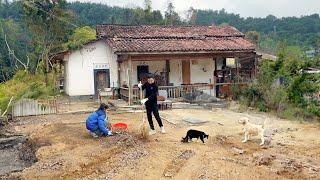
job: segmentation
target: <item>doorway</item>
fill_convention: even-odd
[[[190,72],[190,60],[183,60],[182,63],[182,74],[183,84],[189,84],[191,83]]]
[[[109,69],[97,69],[99,70],[94,70],[94,81],[95,91],[95,95],[99,94],[98,93],[98,90],[104,91],[105,88],[110,88],[110,74]]]
[[[142,81],[142,76],[143,76],[149,73],[149,66],[145,65],[140,65],[138,66],[137,67],[137,78],[138,82],[141,81]]]

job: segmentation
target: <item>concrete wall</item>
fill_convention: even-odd
[[[128,65],[127,61],[123,61],[125,62],[120,63],[120,86],[127,85],[128,85],[128,73],[127,68],[128,70]]]
[[[169,79],[171,84],[172,82],[174,86],[178,86],[182,84],[183,80],[182,82],[182,61],[178,60],[172,60],[174,61],[170,61],[170,66]]]
[[[133,61],[132,64],[132,74],[131,72],[132,78],[132,83],[133,85],[138,84],[137,69],[137,67],[141,65],[145,65],[149,66],[149,73],[153,73],[157,72],[157,74],[164,71],[165,69],[165,61]],[[169,74],[170,82],[175,84],[173,85],[180,85],[182,82],[182,80],[181,61],[177,60],[173,61],[170,61],[170,70]],[[128,85],[128,63],[129,62],[125,61],[124,62],[120,64],[120,84],[123,85],[125,84]]]
[[[212,83],[214,78],[214,73],[215,67],[214,60],[212,59],[198,59],[196,60],[192,60],[190,64],[191,74],[191,83]]]
[[[165,70],[165,61],[133,61],[132,64],[132,82],[133,86],[134,84],[138,84],[137,70],[137,66],[144,65],[150,66],[149,67],[149,73],[153,73],[160,74],[160,72],[164,72]]]
[[[70,52],[70,54],[65,57],[66,74],[65,89],[66,93],[71,96],[90,95],[94,95],[94,69],[98,69],[102,67],[104,69],[109,69],[110,73],[110,86],[113,87],[118,85],[118,69],[117,58],[115,54],[113,54],[111,49],[102,41],[97,41],[97,42],[89,44],[82,48],[82,49]]]
[[[214,73],[215,61],[211,59],[200,59],[196,60],[192,60],[190,64],[190,67],[191,83],[212,83],[213,81]],[[132,71],[131,75],[132,79],[132,84],[134,85],[138,83],[137,70],[137,66],[141,65],[145,65],[149,66],[149,73],[153,73],[157,72],[158,74],[165,71],[165,61],[133,61],[132,64]],[[174,86],[178,86],[182,84],[182,61],[180,60],[173,60],[171,61],[170,62],[170,70],[169,75],[170,83],[174,83]],[[120,78],[121,84],[126,84],[128,83],[127,72],[128,74],[127,68],[128,70],[128,64],[126,61],[120,64]],[[198,62],[194,64],[191,63],[194,62]]]
[[[64,81],[64,90],[66,94],[70,94],[69,89],[69,81],[70,83],[69,78],[69,67],[68,63],[69,65],[68,61],[65,61],[64,64],[64,76],[65,74]],[[64,60],[68,59],[68,57],[63,57],[66,59]]]

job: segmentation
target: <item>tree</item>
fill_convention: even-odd
[[[68,20],[69,15],[65,9],[66,5],[66,0],[24,0],[23,3],[23,7],[25,18],[25,22],[28,28],[33,34],[32,39],[35,47],[35,52],[38,57],[38,61],[44,61],[45,67],[45,81],[47,85],[48,79],[49,65],[50,61],[48,56],[55,51],[56,51],[61,47],[61,43],[65,40],[65,36],[70,28],[70,24]]]
[[[171,1],[170,3],[169,1],[167,9],[165,13],[165,25],[176,25],[181,23],[180,17],[179,16],[177,12],[175,12],[175,10],[173,9],[175,9]]]
[[[29,37],[27,32],[22,24],[13,19],[4,19],[0,17],[0,82],[6,81],[11,78],[15,71],[22,69],[27,70],[31,70],[32,63],[29,58],[30,46],[28,46]]]
[[[153,22],[151,23],[156,24],[163,24],[163,17],[160,11],[158,10],[154,11],[152,13],[153,18]]]
[[[260,38],[260,33],[256,31],[248,31],[246,34],[246,38],[247,38],[253,43],[256,45],[258,45]]]
[[[3,40],[3,44],[2,44],[7,51],[7,60],[9,60],[11,65],[13,65],[14,69],[18,69],[22,67],[24,68],[22,69],[28,70],[29,63],[29,59],[25,57],[26,52],[24,48],[21,46],[24,46],[20,43],[27,41],[20,36],[24,35],[19,31],[21,31],[21,27],[11,19],[7,20],[0,20],[0,29]],[[23,59],[20,57],[24,56],[24,58]]]
[[[196,24],[197,16],[197,11],[192,7],[191,6],[187,12],[187,23],[191,25],[195,25]]]
[[[152,7],[152,3],[151,0],[145,0],[144,3],[145,7],[145,11],[147,14],[151,14],[152,9],[151,5]]]
[[[316,55],[320,55],[320,37],[317,37],[316,41],[315,46]]]
[[[144,23],[149,24],[153,24],[153,17],[151,4],[151,0],[145,0],[145,4],[144,15]]]
[[[69,50],[73,50],[78,49],[84,44],[91,41],[92,40],[96,39],[96,34],[95,30],[88,26],[83,27],[77,28],[73,31],[73,32],[71,36],[69,37],[68,41],[64,44],[64,48]]]
[[[144,10],[140,8],[136,8],[135,10],[134,8],[134,17],[133,24],[137,25],[144,24],[145,24],[145,14]]]

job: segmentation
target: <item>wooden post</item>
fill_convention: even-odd
[[[133,91],[132,87],[133,89],[132,84],[132,76],[131,78],[132,74],[132,63],[131,56],[129,56],[128,63],[128,69],[129,67],[128,76],[128,83],[129,93],[128,97],[129,95],[128,102],[130,107],[132,104],[132,100],[133,94],[132,89]]]
[[[45,56],[45,83],[46,87],[48,87],[48,83],[49,79],[48,81],[49,66],[49,58],[47,53]]]
[[[257,74],[258,58],[257,55],[255,55],[254,60],[254,72],[252,73],[254,73],[253,77],[250,78],[254,78]]]
[[[170,72],[170,64],[169,60],[166,60],[165,70],[166,76],[165,74],[166,78],[166,86],[168,86],[170,82],[170,76],[169,78]]]
[[[235,58],[236,72],[237,79],[237,83],[241,82],[240,81],[240,77],[239,74],[240,76],[239,69],[239,65],[238,67],[239,59],[240,58]]]
[[[120,83],[121,78],[120,75],[121,77],[120,66],[121,66],[119,61],[117,62],[117,66],[118,70],[117,68],[118,77],[117,80],[118,82],[117,85],[119,89],[121,86],[121,81]],[[122,78],[123,78],[123,77],[122,76]]]

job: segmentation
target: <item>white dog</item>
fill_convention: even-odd
[[[243,130],[244,132],[244,140],[241,142],[247,142],[250,138],[250,136],[255,136],[259,135],[261,138],[261,142],[260,144],[261,146],[265,144],[265,132],[264,125],[266,121],[267,120],[265,120],[263,125],[259,125],[251,123],[247,117],[243,117],[238,120],[238,122],[244,126]]]

